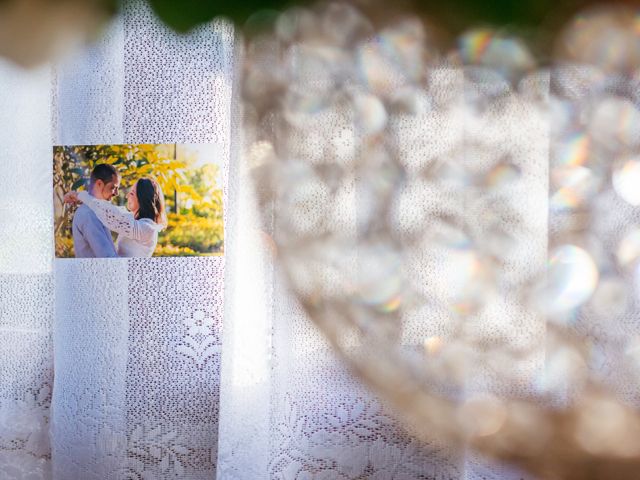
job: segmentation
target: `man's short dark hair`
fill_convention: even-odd
[[[97,180],[102,180],[105,184],[111,182],[115,175],[116,179],[119,175],[119,174],[116,168],[111,165],[107,164],[100,164],[95,166],[90,176],[90,181],[89,185],[93,186]]]

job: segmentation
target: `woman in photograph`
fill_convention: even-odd
[[[157,181],[149,177],[144,177],[137,180],[126,196],[127,200],[127,209],[115,205],[106,200],[99,199],[84,191],[73,191],[66,193],[63,200],[67,203],[83,203],[93,211],[101,222],[110,230],[117,233],[116,248],[119,257],[151,257],[157,245],[159,232],[167,226],[163,193]]]

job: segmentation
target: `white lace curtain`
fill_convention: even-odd
[[[238,60],[233,29],[226,23],[208,25],[185,37],[176,36],[158,23],[145,6],[128,6],[99,42],[60,65],[26,73],[4,63],[0,64],[0,109],[2,148],[0,163],[0,479],[287,479],[515,479],[523,476],[504,466],[490,464],[438,444],[424,447],[408,437],[376,399],[349,374],[285,289],[265,248],[241,155],[237,77]],[[131,259],[53,260],[51,173],[52,144],[218,143],[222,157],[225,198],[225,257]]]

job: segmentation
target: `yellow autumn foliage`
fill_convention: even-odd
[[[125,195],[137,179],[146,176],[154,176],[164,192],[169,222],[168,228],[161,233],[154,256],[210,255],[222,253],[224,241],[222,214],[222,192],[217,183],[218,167],[210,163],[198,164],[197,151],[192,151],[186,146],[170,144],[144,144],[136,145],[54,146],[53,176],[54,188],[55,247],[57,257],[74,257],[71,225],[74,209],[63,206],[62,198],[67,191],[87,189],[90,172],[99,163],[107,163],[115,166],[121,174],[121,193],[113,202],[122,205],[126,204]]]

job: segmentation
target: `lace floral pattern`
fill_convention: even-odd
[[[461,472],[454,466],[444,468],[443,458],[452,453],[442,448],[427,448],[406,436],[391,416],[383,411],[376,401],[365,396],[350,395],[339,398],[333,398],[327,408],[319,409],[317,404],[300,403],[287,396],[282,409],[283,416],[274,427],[274,432],[277,437],[277,448],[270,465],[271,478],[286,480],[321,479],[333,479],[350,480],[364,478],[375,480],[398,479],[447,480],[459,478]]]
[[[336,478],[343,480],[353,480],[361,478],[383,479],[450,480],[460,478],[464,471],[463,457],[444,444],[422,445],[412,439],[393,417],[340,362],[319,332],[306,317],[298,303],[289,295],[280,281],[277,279],[273,298],[278,300],[274,308],[274,346],[276,354],[273,363],[273,382],[281,387],[273,391],[271,400],[272,416],[270,429],[271,443],[275,448],[270,452],[269,478],[288,480]]]
[[[218,479],[366,479],[426,479],[449,480],[461,478],[464,473],[464,459],[445,445],[426,446],[417,444],[344,367],[334,356],[330,347],[286,289],[272,262],[273,242],[267,234],[258,230],[253,192],[248,189],[248,165],[238,156],[232,158],[229,177],[228,221],[226,230],[227,250],[225,313],[218,472]],[[342,219],[346,229],[353,230],[354,210],[345,209]],[[311,155],[316,145],[300,144]],[[355,200],[353,187],[346,194]]]
[[[129,309],[131,317],[127,374],[127,398],[128,438],[138,442],[137,454],[129,448],[128,456],[139,468],[144,464],[146,470],[152,468],[158,478],[171,477],[169,473],[182,471],[191,478],[209,478],[215,475],[215,458],[217,430],[220,366],[220,340],[222,333],[223,281],[224,258],[220,257],[178,258],[135,259],[130,261],[129,274],[129,285],[134,286],[129,292]],[[146,445],[147,456],[140,456],[140,445]]]
[[[188,457],[191,452],[185,445],[187,440],[181,439],[176,430],[167,430],[161,425],[149,428],[138,424],[133,430],[129,438],[127,448],[127,464],[125,478],[140,478],[144,479],[159,478],[166,476],[173,478],[180,478],[185,476],[185,465],[188,461]]]
[[[218,355],[221,353],[219,336],[220,332],[219,325],[216,325],[216,319],[202,310],[197,309],[182,322],[186,327],[186,331],[183,337],[182,343],[175,348],[177,352],[192,360],[197,367],[202,369],[208,361],[212,359],[214,355]]]
[[[220,368],[219,341],[221,337],[222,285],[224,257],[201,258],[107,259],[72,259],[56,262],[57,285],[56,306],[57,315],[56,344],[61,351],[56,357],[56,366],[61,372],[56,378],[54,428],[53,427],[55,476],[59,478],[148,479],[184,477],[206,479],[215,475],[215,463]],[[202,337],[211,344],[208,349],[185,355],[184,346]],[[185,318],[194,324],[190,327],[184,325]]]
[[[56,261],[57,369],[52,433],[55,479],[154,479],[171,478],[210,479],[216,476],[220,353],[224,266],[224,257],[199,258],[160,258],[104,261],[100,259]],[[231,85],[233,70],[233,27],[218,20],[187,35],[177,35],[159,23],[145,2],[129,2],[102,40],[64,64],[56,67],[53,97],[54,105],[55,144],[217,143],[223,156],[214,160],[221,166],[222,189],[226,191],[227,156],[229,152]]]

